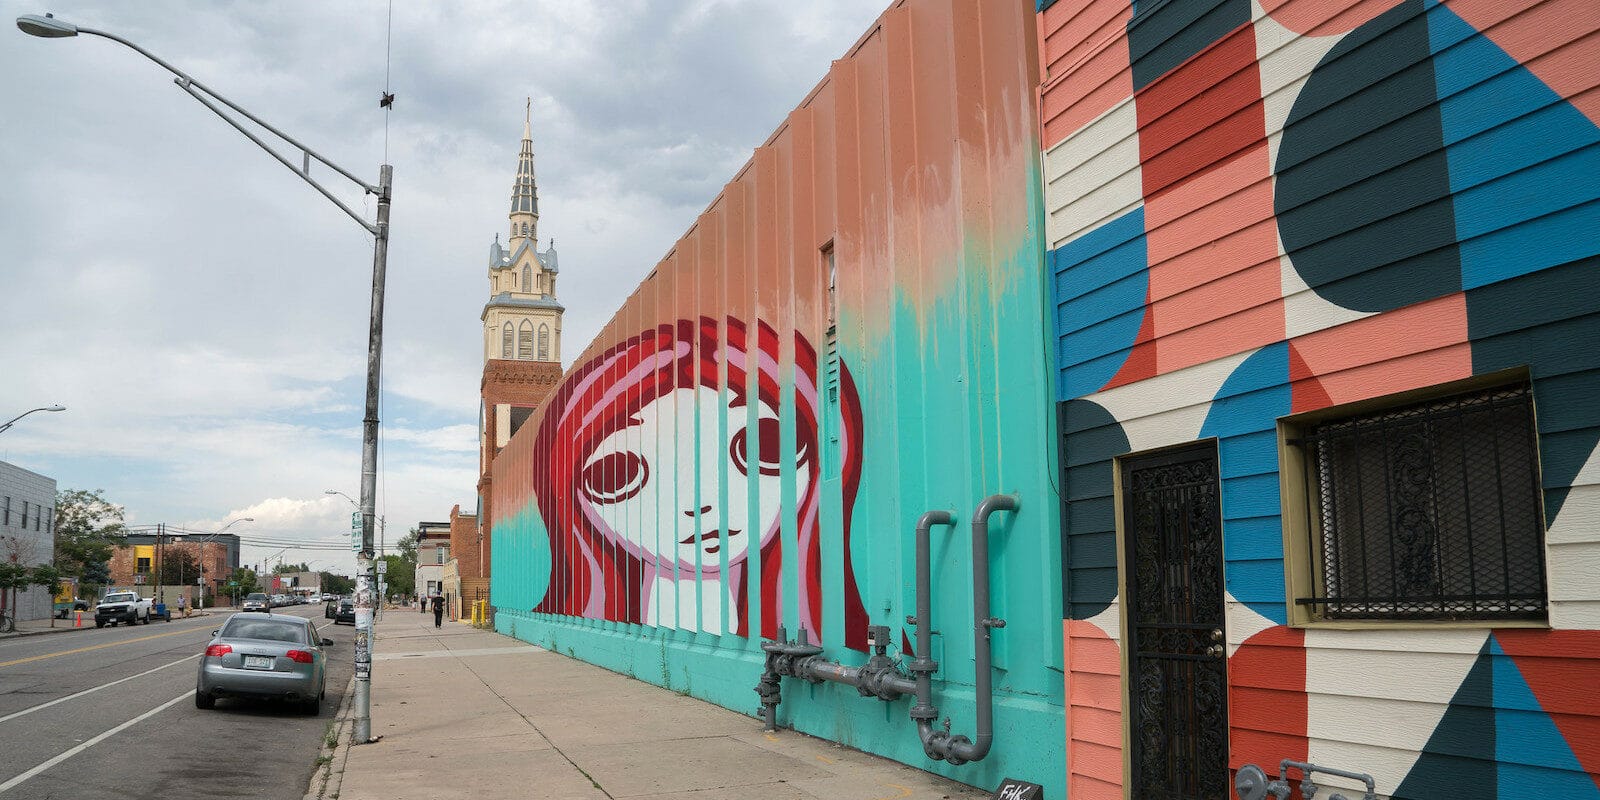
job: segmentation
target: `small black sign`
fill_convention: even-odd
[[[1003,780],[992,796],[990,800],[1044,800],[1044,793],[1041,785],[1008,778]]]

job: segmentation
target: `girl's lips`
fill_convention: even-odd
[[[704,546],[705,553],[714,554],[720,551],[721,544],[718,529],[702,533],[697,536],[692,534],[679,541],[681,545],[693,545],[697,539],[702,542],[710,541],[712,543]],[[741,529],[728,529],[727,534],[730,539],[742,533]]]

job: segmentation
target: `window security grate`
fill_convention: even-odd
[[[1310,516],[1321,524],[1312,526],[1310,540],[1321,596],[1296,600],[1317,609],[1322,619],[1543,619],[1546,605],[1541,498],[1531,390],[1525,385],[1495,388],[1317,424],[1293,443],[1306,448]]]

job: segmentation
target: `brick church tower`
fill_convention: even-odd
[[[507,245],[502,246],[498,233],[490,248],[488,264],[489,298],[483,309],[484,367],[481,385],[480,433],[479,534],[482,542],[479,561],[480,575],[490,574],[490,535],[493,516],[490,509],[491,468],[494,458],[538,406],[551,394],[562,374],[560,355],[563,306],[555,298],[558,261],[553,242],[542,253],[538,248],[538,200],[531,135],[531,104],[530,100],[511,199]]]

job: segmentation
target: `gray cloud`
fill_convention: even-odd
[[[240,508],[324,508],[323,488],[355,492],[372,243],[365,232],[172,85],[165,73],[119,45],[91,37],[52,41],[30,38],[8,26],[0,36],[0,172],[0,299],[0,416],[55,401],[70,406],[66,414],[36,415],[0,437],[0,458],[55,476],[64,487],[102,486],[144,522],[223,519]],[[486,245],[504,226],[526,95],[533,96],[543,234],[561,247],[566,358],[575,357],[615,310],[618,286],[632,286],[653,266],[737,169],[876,17],[880,1],[707,0],[603,3],[602,2],[395,2],[390,83],[398,98],[386,134],[396,179],[384,366],[387,422],[383,491],[391,533],[473,501]],[[385,3],[101,1],[75,2],[61,17],[135,40],[370,181],[384,157]],[[283,535],[328,536],[338,514],[281,514]],[[44,11],[31,0],[0,0],[6,18]],[[343,189],[340,196],[370,216],[370,199]]]

